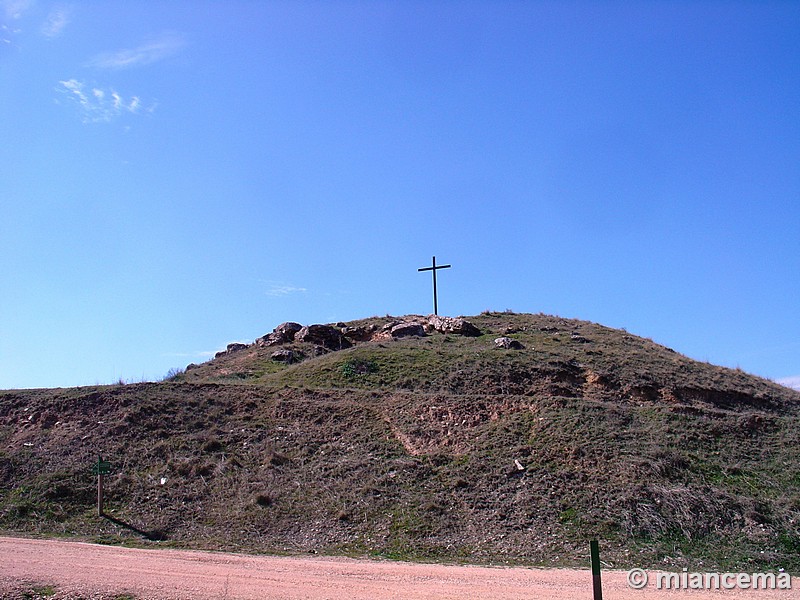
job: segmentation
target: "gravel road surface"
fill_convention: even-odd
[[[592,599],[592,579],[590,570],[514,568],[436,565],[340,558],[258,556],[192,551],[123,548],[70,541],[0,537],[0,598],[14,597],[13,586],[21,581],[52,585],[57,591],[56,598],[113,598],[127,593],[140,600],[301,600],[451,599],[456,600]],[[605,600],[639,600],[689,598],[693,600],[731,598],[783,599],[800,598],[799,590],[658,591],[653,584],[640,591],[628,587],[625,571],[607,571],[602,574]]]

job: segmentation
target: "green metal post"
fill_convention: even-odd
[[[601,569],[599,553],[599,545],[597,540],[590,540],[590,547],[591,563],[593,582],[593,600],[602,600]]]

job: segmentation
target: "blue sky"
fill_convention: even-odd
[[[310,323],[432,311],[429,274],[416,272],[432,258],[454,265],[439,275],[440,313],[471,315],[487,309],[556,314],[624,328],[699,359],[800,385],[800,2],[242,2],[0,0],[0,388],[68,386],[159,379],[171,368],[205,360],[230,341],[251,341],[286,320]]]

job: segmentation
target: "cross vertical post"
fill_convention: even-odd
[[[440,269],[450,268],[452,265],[436,265],[435,255],[432,258],[432,266],[418,269],[419,272],[426,271],[432,271],[433,283],[434,314],[434,315],[438,315],[437,279],[436,271]]]

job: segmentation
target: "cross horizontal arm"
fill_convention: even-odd
[[[451,265],[447,264],[449,265],[437,265],[434,267],[419,268],[418,271],[429,271],[447,268],[451,268]]]

